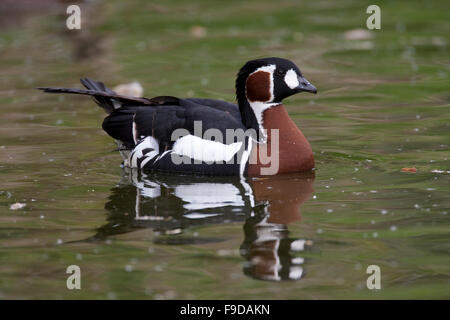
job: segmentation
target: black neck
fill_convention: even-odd
[[[248,72],[239,72],[236,82],[236,94],[237,100],[241,115],[243,123],[247,129],[254,129],[257,134],[257,139],[259,142],[261,136],[259,124],[246,96],[246,80],[248,76]]]

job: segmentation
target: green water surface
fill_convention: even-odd
[[[366,30],[368,1],[165,1],[115,0],[82,4],[82,29],[69,31],[65,25],[65,5],[56,1],[47,8],[31,7],[24,11],[14,7],[0,10],[0,299],[252,299],[448,299],[450,267],[449,181],[450,81],[450,3],[446,1],[379,1],[382,19],[381,30]],[[317,169],[314,176],[298,174],[247,180],[251,194],[239,179],[143,175],[122,170],[114,141],[100,129],[105,113],[86,97],[47,95],[34,89],[39,86],[81,87],[77,79],[88,76],[112,86],[136,80],[142,84],[146,96],[168,95],[217,98],[234,101],[234,76],[246,60],[275,55],[293,60],[319,91],[319,95],[300,94],[287,99],[284,104],[313,147]],[[66,267],[77,264],[82,272],[81,290],[66,289]],[[366,286],[368,265],[380,266],[382,290],[369,290]],[[10,210],[13,203],[25,203],[25,208]],[[402,168],[416,168],[417,172],[402,172]]]

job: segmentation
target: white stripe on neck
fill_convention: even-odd
[[[282,103],[276,103],[256,102],[252,102],[248,101],[255,115],[256,119],[258,123],[259,129],[263,137],[264,138],[262,142],[266,142],[267,135],[266,131],[264,127],[264,123],[263,114],[264,112],[272,107],[280,105]]]

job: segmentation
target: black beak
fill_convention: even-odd
[[[308,92],[316,94],[317,92],[317,88],[304,78],[300,76],[298,76],[299,85],[293,89],[297,92]]]

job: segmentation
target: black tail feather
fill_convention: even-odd
[[[113,91],[107,88],[103,83],[94,81],[85,77],[84,79],[81,79],[82,84],[88,89],[63,88],[51,87],[39,87],[38,89],[48,93],[65,93],[87,95],[92,96],[97,104],[105,110],[109,114],[122,105],[130,106],[155,105],[155,103],[149,99],[132,97],[117,94]]]
[[[105,86],[103,82],[92,80],[94,79],[86,78],[81,78],[80,81],[87,89],[91,90],[102,91],[111,94],[115,94],[117,93]]]
[[[80,81],[87,89],[96,91],[100,92],[104,92],[110,95],[116,95],[116,93],[105,86],[104,83],[88,78],[81,78]],[[114,102],[114,100],[110,98],[97,96],[93,96],[93,100],[109,114],[115,109],[121,106]]]
[[[120,95],[105,86],[104,83],[88,78],[81,78],[80,81],[86,89],[67,88],[49,87],[39,87],[38,89],[48,93],[65,93],[87,95],[92,96],[95,102],[110,115],[113,111],[122,107],[147,106],[167,105],[171,104],[175,105],[179,105],[179,99],[171,96],[160,96],[150,99],[146,98],[142,98]]]

